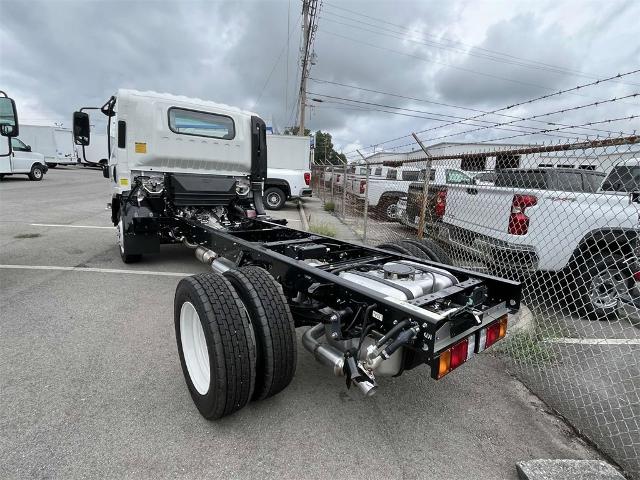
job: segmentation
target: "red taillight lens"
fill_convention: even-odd
[[[360,183],[360,189],[359,187],[360,194],[364,194],[365,193],[366,185],[366,180],[361,180]]]
[[[484,349],[488,348],[504,337],[506,335],[508,318],[505,314],[498,322],[493,324],[486,328],[485,338],[484,345]]]
[[[456,368],[466,361],[468,352],[468,341],[469,340],[465,339],[460,342],[451,348],[451,352],[450,367],[452,369]]]
[[[304,175],[304,179],[307,186],[311,185],[310,184],[311,178],[311,174],[309,172],[305,172]]]
[[[640,272],[635,272],[634,274],[633,272],[633,277],[636,282],[640,282]]]
[[[337,184],[340,180],[341,174],[337,174],[336,178],[336,182]]]
[[[439,190],[436,197],[435,212],[436,217],[440,217],[444,216],[446,208],[446,204],[447,190],[443,189]]]
[[[528,233],[529,219],[525,212],[527,208],[537,204],[537,197],[530,195],[525,195],[515,194],[513,197],[508,227],[508,233],[514,235],[524,235]]]

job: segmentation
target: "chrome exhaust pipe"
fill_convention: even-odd
[[[317,340],[325,334],[325,325],[320,323],[306,331],[302,337],[302,343],[305,349],[314,355],[317,361],[328,367],[332,368],[333,372],[336,376],[342,376],[344,367],[344,354],[330,345],[322,344]]]
[[[198,261],[210,266],[214,271],[221,274],[233,268],[236,268],[236,265],[229,261],[225,259],[220,257],[217,253],[203,246],[197,246],[194,253]]]

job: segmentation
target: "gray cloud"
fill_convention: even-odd
[[[22,1],[0,0],[0,87],[17,98],[23,119],[40,122],[68,121],[73,110],[82,105],[100,105],[119,87],[153,90],[203,98],[251,109],[282,126],[290,124],[297,91],[300,1],[185,2],[153,1]],[[633,19],[640,15],[638,2],[608,2],[606,6],[581,2],[577,5],[552,2],[488,4],[453,2],[336,2],[323,2],[316,39],[317,64],[312,67],[311,77],[417,98],[481,109],[491,109],[549,92],[532,84],[558,89],[584,83],[588,78],[529,68],[464,54],[470,47],[473,54],[487,55],[486,48],[598,76],[637,68],[640,48]],[[406,117],[372,110],[380,107],[349,105],[337,100],[313,104],[307,124],[312,129],[330,130],[338,147],[362,146],[443,124],[428,118],[437,114],[469,116],[471,111],[310,81],[307,89],[312,92],[428,112],[404,112]],[[640,75],[623,83],[608,84],[581,94],[554,99],[517,110],[523,116],[639,90]],[[604,106],[596,111],[563,114],[563,121],[581,122],[637,112],[640,101]],[[435,130],[424,135],[426,139],[472,128],[458,125]],[[466,140],[492,138],[509,132],[491,131],[465,135]],[[291,22],[288,56],[286,46],[289,4]]]

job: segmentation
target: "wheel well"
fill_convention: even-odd
[[[627,230],[608,230],[592,232],[583,238],[577,248],[575,249],[569,262],[569,266],[575,266],[580,264],[584,259],[589,257],[596,253],[606,256],[608,254],[618,257],[623,257],[633,253],[634,244],[637,240],[633,231]]]
[[[118,224],[118,219],[120,211],[120,198],[118,197],[114,197],[112,198],[111,207],[111,219],[114,226]]]
[[[275,187],[280,188],[284,192],[287,197],[291,197],[291,191],[290,186],[287,181],[283,180],[275,179],[267,179],[264,187],[265,193],[268,188]]]

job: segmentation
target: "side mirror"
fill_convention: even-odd
[[[7,137],[17,137],[19,134],[19,128],[17,110],[13,99],[6,97],[0,97],[0,135]]]
[[[32,150],[31,146],[29,145],[26,146],[26,151],[29,152],[33,151]]]
[[[85,112],[76,111],[73,115],[73,127],[74,143],[77,145],[88,146],[90,143],[90,124],[89,115]]]
[[[109,166],[106,164],[101,165],[102,169],[103,177],[109,179],[110,177],[109,170]]]

